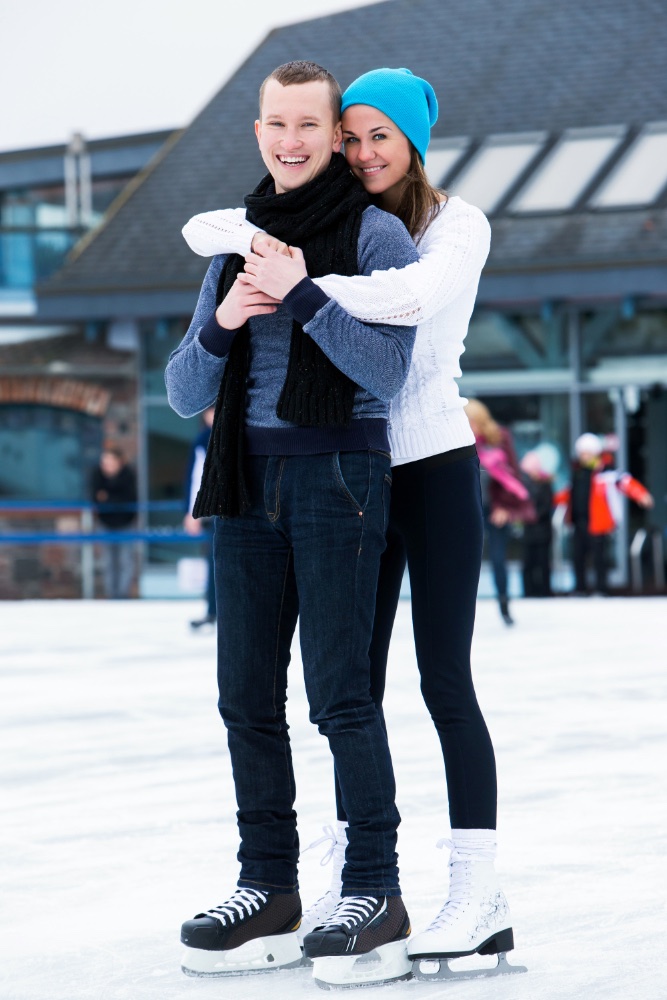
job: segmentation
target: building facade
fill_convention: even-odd
[[[276,65],[293,58],[309,58],[328,66],[343,84],[376,65],[408,66],[432,82],[441,102],[426,165],[432,181],[482,207],[492,222],[492,246],[462,360],[462,391],[485,400],[499,420],[512,428],[520,451],[547,439],[561,452],[560,482],[566,480],[573,441],[583,430],[618,435],[620,464],[645,482],[657,500],[649,522],[663,531],[667,522],[667,103],[663,63],[667,30],[658,0],[639,0],[631,9],[621,0],[584,5],[568,0],[548,8],[532,0],[508,0],[500,8],[490,0],[472,0],[453,17],[441,0],[391,0],[273,31],[185,131],[172,137],[91,236],[78,245],[64,266],[38,286],[38,311],[30,322],[75,328],[80,339],[99,337],[100,350],[118,350],[136,375],[136,456],[144,499],[157,502],[172,498],[196,421],[181,421],[167,406],[162,373],[170,352],[180,341],[193,310],[207,262],[190,253],[179,232],[191,215],[218,207],[238,205],[264,171],[253,134],[259,84]],[[618,533],[613,581],[622,586],[627,576],[627,543],[644,516],[633,510]],[[178,550],[151,546],[148,559],[168,568]],[[150,523],[167,523],[170,517],[158,511]]]

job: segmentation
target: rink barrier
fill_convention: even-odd
[[[130,531],[121,528],[116,530],[94,530],[94,516],[96,512],[121,512],[132,511],[138,514],[146,512],[184,512],[183,503],[178,501],[159,501],[116,504],[94,504],[59,500],[39,501],[28,500],[24,501],[0,500],[0,517],[21,514],[65,515],[78,514],[80,518],[81,531],[13,531],[0,533],[0,544],[18,546],[48,544],[72,544],[81,546],[81,565],[82,597],[90,600],[94,595],[94,544],[160,543],[165,544],[201,543],[201,535],[191,535],[179,529],[168,528],[142,529]]]

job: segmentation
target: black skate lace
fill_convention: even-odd
[[[374,897],[344,897],[329,917],[324,920],[320,926],[325,927],[342,925],[349,929],[351,929],[372,915],[374,909],[380,901]]]
[[[266,893],[250,888],[238,888],[231,898],[222,904],[207,911],[206,915],[217,919],[224,925],[228,923],[234,924],[238,918],[240,922],[247,917],[252,916],[254,911],[259,911],[261,904],[267,902],[268,897]]]

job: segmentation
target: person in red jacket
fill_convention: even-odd
[[[608,594],[607,571],[607,538],[613,533],[622,515],[620,494],[627,496],[643,508],[651,508],[654,503],[653,497],[642,484],[627,473],[605,467],[602,441],[595,434],[585,433],[575,441],[575,461],[573,465],[572,484],[559,492],[555,498],[557,506],[564,503],[568,506],[567,520],[573,525],[573,558],[575,573],[575,595],[588,594],[586,575],[588,558],[592,553],[595,570],[597,593]]]

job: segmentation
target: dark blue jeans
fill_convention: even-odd
[[[252,508],[242,517],[217,520],[215,536],[216,589],[218,610],[218,654],[219,708],[227,729],[238,806],[240,885],[290,893],[296,889],[299,846],[296,827],[295,784],[286,717],[287,670],[297,615],[310,719],[328,739],[349,823],[346,863],[343,872],[343,894],[399,895],[395,833],[400,819],[395,804],[395,784],[387,739],[370,692],[369,644],[371,640],[380,557],[384,548],[390,496],[389,457],[376,451],[287,457],[249,457],[246,470]]]

